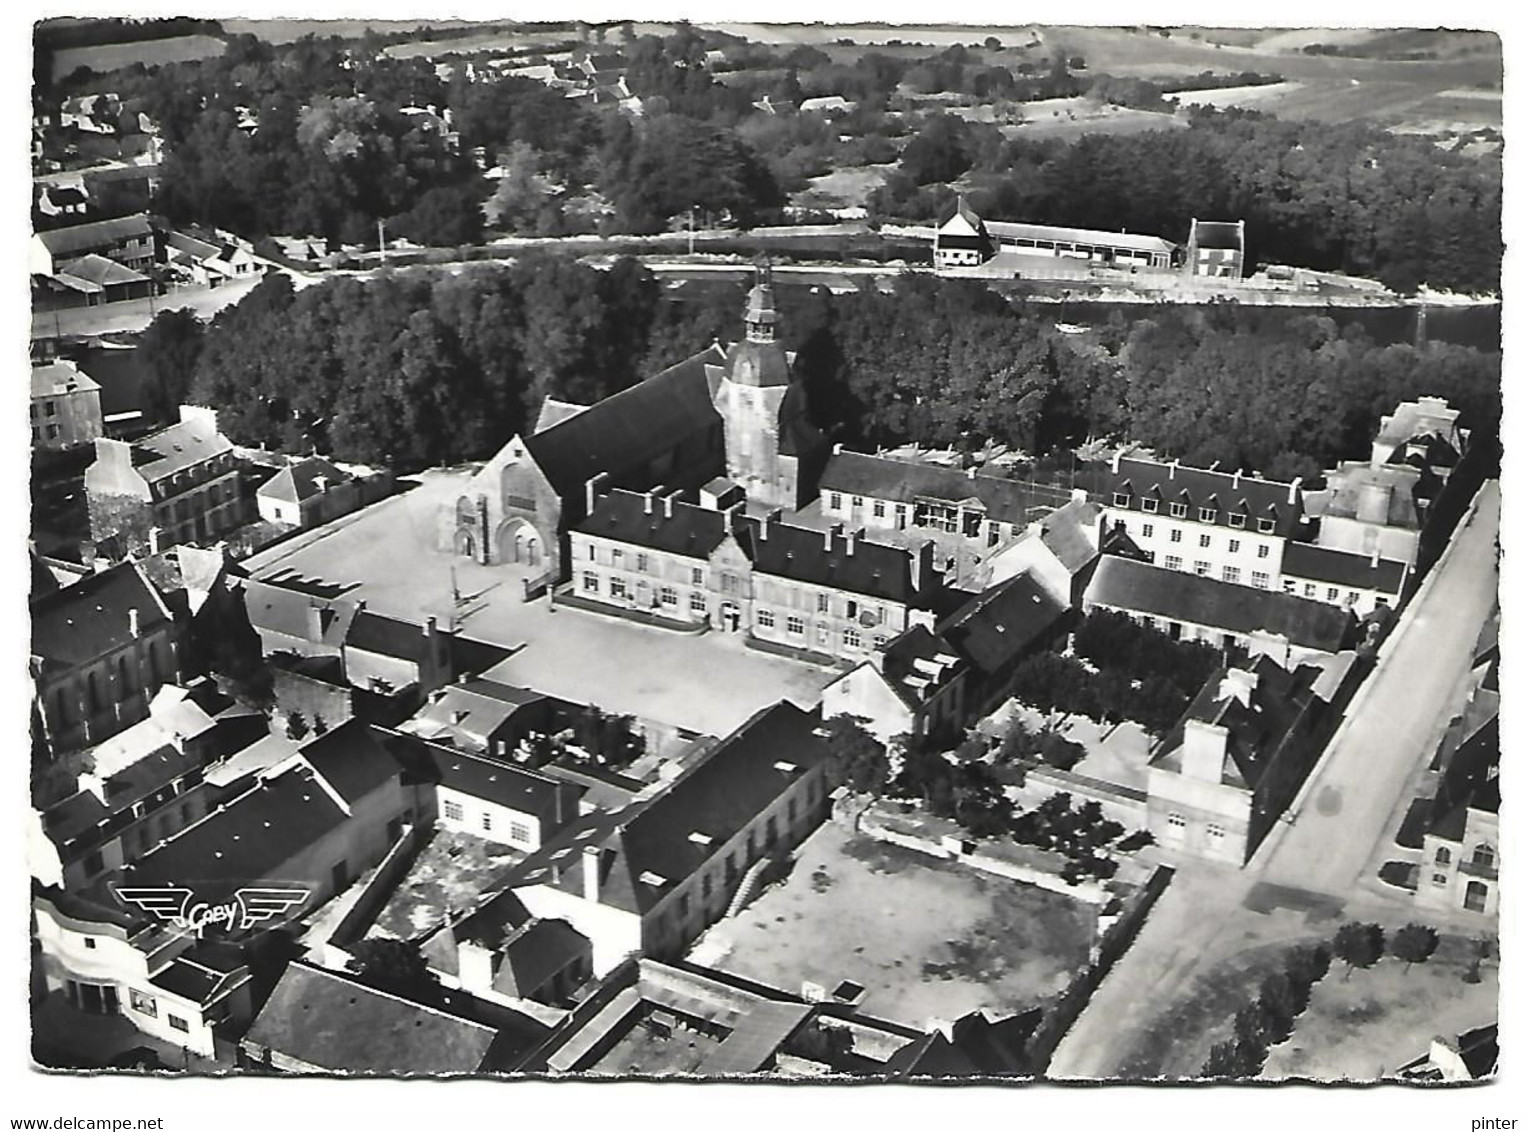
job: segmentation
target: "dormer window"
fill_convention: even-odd
[[[1186,503],[1177,502],[1170,504],[1170,515],[1175,518],[1186,518],[1188,509]]]
[[[1212,507],[1201,507],[1198,511],[1199,522],[1211,523],[1215,522],[1218,511]]]
[[[1128,508],[1130,504],[1130,493],[1117,491],[1113,493],[1113,505],[1122,508]]]
[[[1149,514],[1154,514],[1158,512],[1159,502],[1156,498],[1148,497],[1143,497],[1142,502],[1142,510]]]
[[[1258,520],[1258,529],[1260,533],[1273,533],[1276,524],[1274,519],[1265,517]]]
[[[1246,522],[1246,514],[1238,512],[1233,512],[1228,515],[1229,525],[1235,529],[1244,529]]]

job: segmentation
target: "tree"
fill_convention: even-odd
[[[367,985],[425,1005],[439,1005],[443,1000],[442,987],[414,942],[388,939],[365,939],[354,945],[347,969],[356,974],[361,982]]]
[[[139,337],[137,355],[144,372],[142,388],[146,415],[153,420],[174,420],[178,406],[187,402],[204,341],[205,325],[189,308],[160,311]]]
[[[1437,949],[1439,942],[1438,933],[1429,926],[1413,923],[1409,923],[1392,935],[1389,942],[1389,949],[1392,955],[1404,962],[1408,972],[1412,964],[1426,961]]]
[[[287,738],[294,741],[300,741],[310,733],[310,727],[303,715],[299,712],[293,712],[289,713],[286,724],[285,733]]]
[[[1332,949],[1334,954],[1348,965],[1345,980],[1350,976],[1353,969],[1357,967],[1367,968],[1373,966],[1385,952],[1385,933],[1379,925],[1350,922],[1339,928],[1333,940]]]
[[[850,793],[866,799],[854,816],[854,830],[859,832],[864,814],[884,792],[890,779],[890,766],[885,746],[868,731],[863,718],[840,714],[829,719],[826,725],[829,754],[827,769],[830,782],[846,787]]]
[[[1292,1031],[1293,1021],[1304,1009],[1308,998],[1286,973],[1276,972],[1264,978],[1261,984],[1257,1003],[1266,1018],[1271,1037],[1275,1043],[1288,1037]]]

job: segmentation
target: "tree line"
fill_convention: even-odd
[[[1421,395],[1446,396],[1461,412],[1464,427],[1492,430],[1500,414],[1500,355],[1451,344],[1377,345],[1360,329],[1318,315],[1161,307],[1084,337],[1057,333],[1049,311],[1011,303],[975,282],[908,275],[886,293],[870,290],[837,295],[806,286],[777,288],[784,332],[816,417],[835,440],[866,450],[912,443],[976,452],[991,442],[1062,459],[1092,437],[1134,441],[1203,467],[1213,463],[1281,478],[1312,477],[1341,459],[1364,457],[1380,416]],[[667,300],[649,270],[628,258],[603,271],[551,253],[449,274],[414,268],[364,280],[334,279],[294,292],[288,279],[274,275],[205,327],[186,312],[164,312],[140,340],[151,405],[165,411],[187,398],[218,406],[234,439],[408,469],[486,457],[530,423],[547,395],[587,405],[741,331],[742,284],[704,288],[696,299]]]

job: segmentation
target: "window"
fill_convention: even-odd
[[[84,947],[87,949],[92,950],[96,949],[97,945],[96,940],[92,937],[86,936],[83,940]]]
[[[856,629],[845,629],[843,633],[843,641],[844,647],[855,649],[861,647],[861,640],[860,635]]]
[[[705,596],[700,593],[691,593],[689,600],[689,607],[692,613],[703,614],[707,613],[707,604]]]
[[[1327,601],[1334,602],[1338,600],[1339,594],[1339,590],[1335,587],[1329,587],[1327,590]]]
[[[1309,582],[1305,582],[1303,590],[1303,596],[1307,598],[1316,598],[1316,584]]]
[[[1275,526],[1275,520],[1267,518],[1260,518],[1258,521],[1258,529],[1260,533],[1273,533]]]
[[[848,599],[846,602],[846,607],[845,616],[852,618],[857,616],[859,611],[858,602],[854,599]]]
[[[599,578],[597,574],[585,571],[582,575],[582,588],[585,592],[594,593],[599,593]]]
[[[832,510],[840,510],[842,507],[842,497],[840,493],[834,492],[829,494],[829,508]]]
[[[1212,823],[1207,825],[1207,832],[1208,836],[1214,839],[1219,839],[1224,838],[1225,834],[1224,828],[1216,824]]]
[[[1237,539],[1230,539],[1228,542],[1228,549],[1229,553],[1238,553],[1240,550],[1241,542]]]
[[[1282,588],[1284,593],[1292,595],[1296,593],[1296,582],[1292,579],[1286,578],[1282,580]]]
[[[1244,529],[1246,522],[1246,514],[1238,512],[1233,512],[1228,515],[1229,525],[1234,529]]]
[[[690,913],[690,899],[688,893],[683,893],[679,895],[678,906],[678,914],[681,919],[687,918]]]
[[[1210,564],[1206,561],[1196,561],[1194,564],[1194,571],[1197,575],[1202,576],[1208,575],[1210,568]]]
[[[863,497],[857,495],[852,497],[851,504],[852,502],[852,507],[857,509],[862,507],[864,502]]]
[[[648,572],[649,564],[649,555],[645,553],[638,553],[636,557],[636,570],[640,573],[644,573]]]
[[[1435,863],[1439,866],[1446,866],[1450,864],[1452,859],[1450,850],[1446,847],[1438,847],[1435,857]]]
[[[456,821],[462,820],[464,816],[463,806],[458,802],[448,800],[443,803],[442,810],[444,815],[447,820]]]
[[[1201,522],[1213,522],[1216,520],[1217,512],[1214,508],[1205,507],[1201,507],[1198,512],[1198,517]]]
[[[797,818],[797,799],[793,796],[788,800],[787,809],[787,819],[790,824],[794,824]]]
[[[829,612],[829,596],[825,593],[819,593],[816,597],[816,611],[820,614],[825,614]]]
[[[492,832],[492,815],[486,811],[481,817],[481,827],[484,832]]]
[[[1186,822],[1182,814],[1177,813],[1170,813],[1167,819],[1167,823],[1169,827],[1180,830],[1186,827]]]
[[[616,598],[624,599],[628,596],[626,583],[623,579],[617,578],[610,579],[610,595]]]
[[[1159,501],[1154,498],[1142,498],[1142,509],[1145,513],[1152,514],[1158,513]]]
[[[1443,873],[1434,873],[1432,876],[1432,883],[1436,886],[1445,886],[1448,882],[1448,876]]]
[[[612,564],[617,566],[621,565],[623,558],[623,553],[622,548],[611,548],[611,558]]]
[[[884,635],[877,634],[873,640],[873,645],[876,650],[884,650],[889,639]]]
[[[129,988],[129,1003],[132,1010],[138,1013],[151,1017],[157,1017],[157,1004],[154,998],[134,988]]]
[[[1182,570],[1183,561],[1181,557],[1169,555],[1165,557],[1164,564],[1169,570]]]
[[[767,818],[765,840],[766,846],[770,848],[774,847],[778,839],[778,831],[776,816],[772,815]]]
[[[1475,867],[1487,869],[1494,868],[1496,858],[1493,850],[1489,845],[1482,843],[1476,847],[1473,853],[1471,862]]]
[[[1142,528],[1142,538],[1149,538],[1153,537],[1154,531],[1154,525],[1150,523],[1145,523]]]
[[[1240,569],[1236,567],[1224,567],[1222,571],[1222,580],[1229,583],[1240,583],[1241,575]]]
[[[766,628],[773,628],[776,622],[774,611],[767,609],[760,609],[757,613],[756,619],[759,626]]]
[[[587,548],[588,552],[587,557],[589,561],[597,561],[597,552],[596,548],[593,544],[589,544]]]
[[[1172,517],[1179,518],[1185,518],[1187,515],[1187,505],[1183,503],[1172,503],[1169,507],[1169,511]]]
[[[874,518],[884,518],[885,514],[885,503],[879,499],[873,502],[872,510]]]
[[[525,844],[530,842],[532,838],[532,830],[529,824],[519,821],[510,821],[509,835],[513,842]]]
[[[46,400],[44,404],[45,415],[49,417],[56,416],[57,412],[56,402],[52,400]]]
[[[1179,529],[1173,529],[1170,533],[1170,541],[1173,543],[1180,543],[1182,540],[1182,531]]]
[[[722,580],[722,589],[725,594],[737,594],[739,590],[739,580],[736,575],[729,573],[724,573]]]
[[[54,424],[50,424],[46,426],[46,435],[49,440],[57,439],[60,433],[59,425]]]
[[[800,636],[804,634],[805,628],[805,623],[803,618],[799,616],[791,616],[787,618],[786,627],[788,632],[793,635]]]
[[[1269,557],[1269,547],[1265,544],[1260,544],[1257,549],[1257,557],[1261,558],[1265,558]]]
[[[700,585],[704,584],[704,574],[702,568],[696,567],[691,568],[691,584],[696,585]]]
[[[189,1025],[185,1020],[173,1015],[167,1015],[167,1019],[171,1028],[180,1032],[189,1032]]]
[[[1251,575],[1251,581],[1253,586],[1260,589],[1266,589],[1270,588],[1270,577],[1267,572],[1253,571]]]
[[[1126,508],[1130,506],[1130,494],[1123,492],[1115,492],[1113,495],[1113,505],[1117,507]]]
[[[1211,536],[1207,534],[1201,534],[1199,537],[1199,546],[1202,548],[1209,548],[1211,545]]]
[[[665,586],[660,589],[660,602],[666,606],[677,606],[678,602],[678,598],[677,591],[672,587]]]
[[[1344,601],[1345,606],[1350,607],[1354,606],[1357,602],[1360,596],[1358,592],[1349,590],[1346,595]]]

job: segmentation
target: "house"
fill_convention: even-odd
[[[865,720],[865,727],[885,744],[904,734],[945,739],[958,736],[967,724],[989,711],[1006,694],[1015,668],[1020,660],[1048,643],[1065,627],[1068,609],[1028,575],[1017,575],[979,594],[933,626],[913,625],[868,659],[824,688],[821,708],[826,719],[841,713]]]
[[[533,732],[547,734],[559,729],[559,722],[572,705],[535,691],[481,678],[466,678],[433,692],[417,714],[398,728],[401,732],[457,749],[492,756],[503,762],[515,757],[522,741]]]
[[[1357,638],[1357,620],[1349,609],[1280,592],[1262,590],[1110,555],[1102,555],[1083,598],[1084,613],[1097,608],[1113,609],[1181,640],[1202,640],[1220,649],[1235,648],[1252,655],[1268,655],[1286,664],[1319,661],[1353,647]]]
[[[1492,918],[1497,914],[1499,898],[1500,718],[1493,714],[1458,745],[1449,760],[1431,806],[1424,836],[1422,860],[1415,899],[1419,906],[1470,911]]]
[[[437,1076],[508,1072],[516,1067],[518,1050],[535,1039],[547,1030],[521,1015],[516,1031],[503,1032],[491,1025],[371,987],[355,977],[298,960],[289,964],[239,1046],[244,1067],[287,1073],[329,1073]]]
[[[1161,270],[1171,268],[1178,248],[1173,243],[1159,237],[1003,221],[983,221],[961,197],[935,230],[934,259],[936,269],[978,266],[998,256],[1016,256],[1032,262],[1038,258],[1071,261],[1098,266]]]
[[[818,734],[819,717],[784,701],[761,711],[690,764],[676,780],[619,812],[594,812],[578,818],[507,874],[505,887],[534,917],[565,920],[593,943],[593,971],[602,976],[632,953],[660,957],[676,957],[707,927],[753,893],[770,860],[794,847],[819,825],[828,811],[827,745]]]
[[[792,374],[791,359],[777,340],[778,322],[768,278],[762,274],[748,298],[746,339],[724,350],[719,343],[662,372],[576,413],[554,413],[553,421],[524,438],[515,437],[477,473],[462,496],[441,517],[441,547],[480,562],[519,564],[536,578],[560,580],[571,576],[566,533],[588,516],[598,495],[589,485],[596,479],[607,487],[646,492],[663,484],[670,490],[692,491],[725,474],[736,480],[752,498],[767,505],[797,507],[812,498],[828,447],[811,423],[801,382]]]
[[[254,276],[256,272],[255,260],[249,250],[227,242],[210,242],[186,233],[171,231],[164,238],[167,262],[185,272],[195,284],[206,286],[216,286],[227,281]]]
[[[454,916],[424,939],[419,950],[443,985],[497,1000],[504,998],[527,1000],[556,1007],[567,1003],[592,974],[593,956],[591,941],[562,919],[540,919],[531,915],[511,891],[496,896],[463,915]]]
[[[98,542],[114,537],[131,550],[149,545],[151,529],[158,527],[164,544],[211,541],[248,520],[232,443],[219,431],[215,410],[182,405],[179,422],[130,442],[101,437],[95,440],[96,459],[86,471],[85,486],[92,539]]]
[[[1290,542],[1285,549],[1280,583],[1284,593],[1343,606],[1362,619],[1381,607],[1397,609],[1412,572],[1407,563],[1381,557],[1377,549],[1367,556],[1310,543]]]
[[[181,631],[166,603],[135,562],[127,562],[92,575],[33,601],[31,670],[45,742],[54,755],[101,742],[147,717],[152,698],[163,685],[182,682]]]
[[[100,401],[100,386],[70,360],[57,359],[46,364],[32,366],[30,414],[33,449],[60,450],[90,443],[105,433]]]
[[[120,97],[114,93],[100,93],[74,97],[64,100],[61,105],[58,120],[60,127],[66,129],[72,128],[89,133],[111,136],[118,132],[122,107]]]
[[[158,235],[148,215],[140,213],[122,218],[103,220],[35,233],[32,238],[29,255],[29,270],[34,275],[52,276],[58,273],[62,265],[89,255],[97,255],[137,271],[148,270],[159,260]]]
[[[61,220],[66,223],[82,221],[89,211],[91,201],[81,185],[43,183],[35,186],[34,206],[39,214],[52,220]]]
[[[817,114],[829,120],[837,119],[853,111],[857,104],[839,95],[803,99],[799,106],[800,112],[806,114]]]
[[[166,684],[152,699],[147,718],[91,749],[91,770],[79,776],[77,791],[34,816],[28,828],[28,853],[33,875],[44,883],[60,884],[72,891],[84,888],[104,873],[140,858],[156,845],[203,817],[214,802],[202,775],[205,765],[244,746],[257,738],[247,717],[224,713],[233,703],[206,680],[185,688]]]
[[[1240,280],[1245,272],[1245,220],[1231,222],[1206,221],[1192,218],[1184,265],[1187,275]]]
[[[62,992],[72,1006],[91,1015],[120,1016],[142,1032],[208,1059],[227,1052],[253,1016],[252,980],[244,952],[219,940],[199,941],[196,936],[93,890],[89,895],[77,895],[58,888],[44,888],[33,893],[32,912],[39,952],[37,961],[48,992]]]
[[[1080,491],[1074,491],[1072,500],[1039,520],[1031,523],[1017,539],[993,553],[986,563],[986,584],[991,586],[1023,573],[1031,576],[1053,600],[1070,607],[1079,607],[1099,557],[1101,534],[1101,508]]]
[[[486,756],[399,734],[392,750],[408,769],[411,781],[428,783],[432,788],[435,826],[457,833],[466,833],[525,852],[533,852],[579,814],[580,788],[533,770]]]
[[[304,529],[318,526],[357,509],[362,505],[361,485],[356,478],[321,457],[312,456],[288,465],[256,490],[256,505],[259,517],[267,522]]]
[[[141,272],[99,254],[92,253],[60,263],[55,274],[33,277],[34,299],[41,308],[88,306],[149,296],[154,293],[155,286],[152,280]]]
[[[1335,722],[1329,703],[1315,691],[1321,671],[1304,665],[1289,670],[1265,655],[1244,668],[1227,668],[1214,673],[1180,720],[1153,748],[1147,772],[1147,827],[1166,853],[1199,857],[1239,865],[1246,862],[1296,795],[1319,758]]]
[[[705,1079],[768,1076],[783,1080],[843,1077],[914,1078],[971,1075],[984,1072],[965,1052],[971,1038],[970,1027],[957,1024],[955,1041],[938,1029],[926,1032],[863,1014],[852,1005],[813,987],[796,994],[686,962],[666,962],[643,956],[622,963],[557,1027],[525,1066],[528,1072],[585,1076],[676,1075]]]
[[[1452,1083],[1484,1080],[1495,1076],[1498,1068],[1499,1048],[1497,1023],[1492,1023],[1453,1037],[1441,1036],[1433,1038],[1427,1053],[1396,1070],[1395,1076],[1401,1080],[1434,1083]]]

